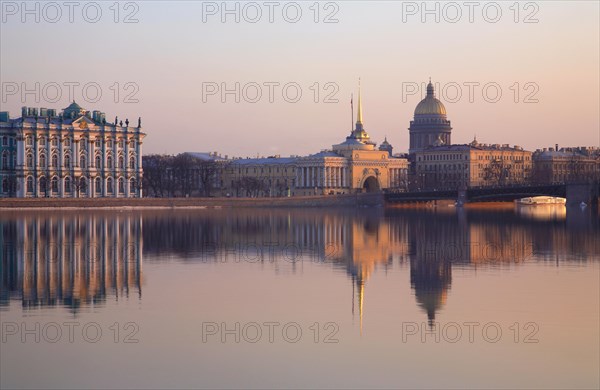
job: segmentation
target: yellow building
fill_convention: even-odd
[[[357,120],[355,128],[343,143],[333,145],[331,149],[307,156],[295,156],[282,158],[278,156],[254,159],[232,159],[222,176],[223,186],[223,195],[248,197],[269,196],[301,196],[333,194],[343,194],[361,192],[377,192],[383,189],[407,187],[408,162],[406,158],[392,156],[392,146],[385,140],[378,150],[363,126],[362,102],[359,88]]]
[[[444,189],[460,189],[474,187],[519,185],[528,183],[532,172],[532,152],[524,150],[519,146],[481,144],[475,140],[469,144],[463,145],[443,145],[431,146],[415,153],[414,154],[415,173],[411,179],[411,186],[415,189],[439,190]]]

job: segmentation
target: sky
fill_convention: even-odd
[[[71,7],[62,2],[1,2],[0,46],[1,110],[17,118],[22,106],[64,109],[73,99],[86,109],[103,111],[110,122],[117,116],[135,123],[140,116],[146,136],[143,153],[177,153],[187,151],[216,151],[229,156],[304,155],[326,149],[344,140],[351,128],[351,95],[356,109],[359,79],[362,93],[364,125],[373,140],[381,144],[385,136],[398,153],[408,150],[408,127],[430,76],[436,88],[436,94],[445,105],[453,128],[452,143],[469,143],[475,135],[480,143],[517,144],[530,150],[552,146],[600,146],[600,7],[598,1],[474,2],[413,2],[387,1],[207,2],[193,1],[77,2]]]

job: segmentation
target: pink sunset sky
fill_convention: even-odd
[[[408,127],[415,107],[424,94],[424,86],[430,76],[453,124],[452,142],[469,143],[475,135],[480,142],[517,144],[531,150],[551,146],[600,146],[600,54],[599,5],[597,1],[482,2],[470,9],[462,3],[429,2],[425,11],[421,2],[275,2],[271,9],[263,3],[228,2],[224,11],[222,2],[147,2],[119,3],[119,9],[110,8],[113,2],[100,2],[100,10],[87,7],[84,1],[69,20],[69,9],[34,8],[31,14],[3,3],[0,42],[0,74],[2,82],[2,110],[19,117],[21,105],[62,109],[74,98],[85,109],[104,111],[108,120],[129,118],[135,124],[140,115],[147,135],[144,153],[176,153],[184,151],[215,151],[232,156],[309,154],[341,142],[351,129],[350,97],[353,93],[356,108],[359,76],[361,80],[365,129],[378,144],[386,137],[398,153],[408,150]],[[222,87],[232,91],[239,85],[239,103],[234,92],[222,95]],[[55,85],[60,85],[60,98],[55,98]],[[34,89],[39,82],[38,93],[22,93]],[[69,85],[73,85],[73,96],[69,96]]]

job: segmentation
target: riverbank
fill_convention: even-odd
[[[301,208],[314,207],[379,207],[384,205],[383,194],[346,194],[348,195],[271,198],[67,198],[16,198],[0,199],[0,209],[59,209],[63,210],[84,209],[169,209],[180,208],[184,209],[227,208],[278,207],[297,207]]]

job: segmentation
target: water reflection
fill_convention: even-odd
[[[518,213],[523,216],[535,219],[542,220],[565,220],[567,214],[566,209],[568,208],[564,205],[549,204],[547,205],[540,204],[542,205],[516,205],[515,207]]]
[[[61,304],[74,312],[83,306],[100,304],[109,298],[142,297],[142,257],[148,262],[176,260],[188,262],[225,263],[252,263],[271,267],[277,272],[302,273],[302,263],[309,262],[344,272],[351,283],[361,326],[365,292],[371,275],[379,268],[410,267],[410,283],[416,304],[421,307],[431,327],[435,323],[436,315],[444,305],[451,289],[453,268],[504,267],[531,261],[552,262],[559,266],[565,262],[598,261],[600,246],[597,218],[580,218],[570,222],[568,218],[538,219],[511,209],[491,211],[371,209],[354,211],[290,210],[211,210],[163,212],[81,213],[17,213],[4,215],[0,223],[3,232],[0,304],[7,306],[10,300],[21,300],[24,309]]]
[[[142,224],[140,216],[123,215],[63,213],[38,214],[26,213],[25,215],[0,221],[3,239],[0,305],[7,305],[10,298],[21,299],[23,308],[28,309],[46,306],[65,306],[75,313],[83,306],[102,304],[110,295],[116,299],[134,294],[141,298],[142,287],[142,253],[143,247]]]

